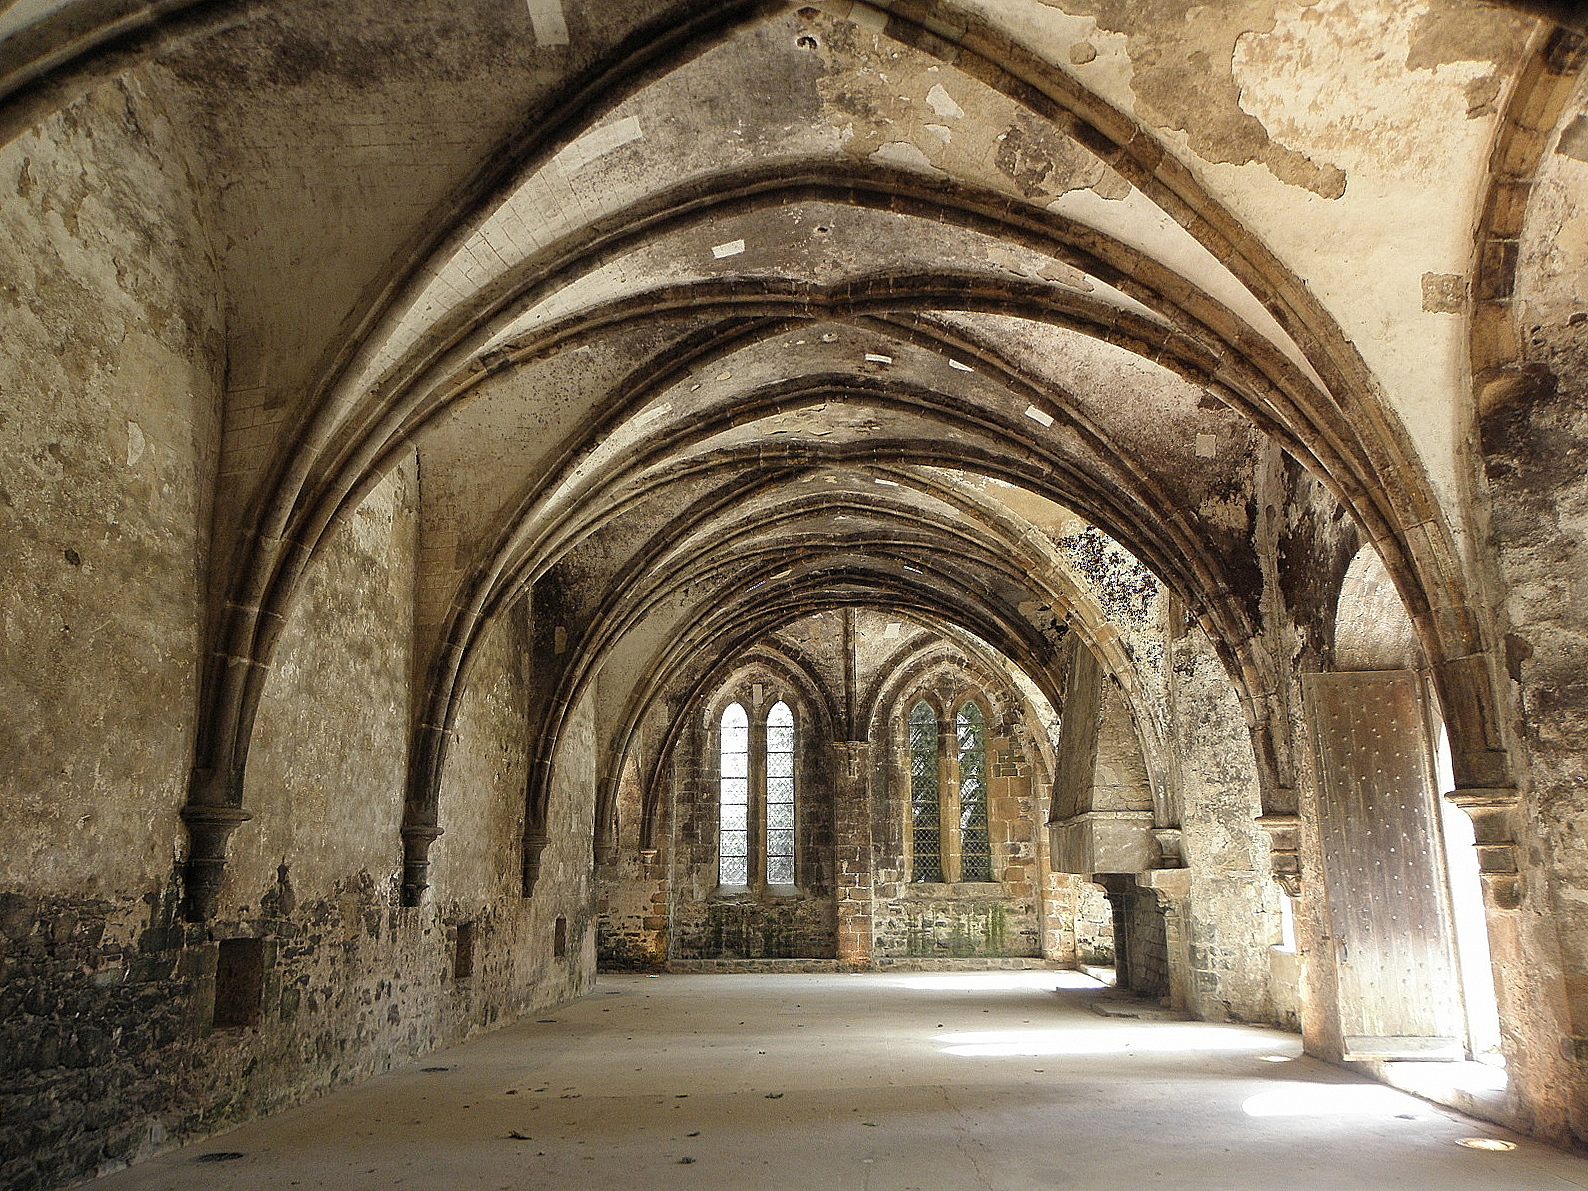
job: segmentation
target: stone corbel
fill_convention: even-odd
[[[1184,868],[1182,849],[1182,830],[1178,827],[1152,828],[1151,834],[1157,843],[1159,855],[1158,868],[1168,870]]]
[[[223,804],[192,803],[184,807],[180,813],[189,833],[189,854],[184,866],[183,881],[184,886],[183,907],[184,918],[190,923],[203,923],[214,917],[226,867],[228,840],[239,825],[253,818],[251,813],[238,806]]]
[[[1299,816],[1293,814],[1271,813],[1260,816],[1256,821],[1268,833],[1271,870],[1274,879],[1289,897],[1299,898],[1301,891],[1300,835],[1301,825]]]
[[[608,820],[597,827],[594,833],[593,844],[593,858],[595,865],[602,867],[610,866],[617,861],[619,853],[618,830],[615,820]]]
[[[1448,793],[1444,797],[1467,814],[1473,825],[1477,858],[1486,901],[1490,908],[1498,910],[1514,910],[1520,908],[1523,892],[1523,878],[1517,863],[1517,846],[1514,828],[1514,812],[1519,802],[1515,788],[1495,787],[1468,787]]]
[[[526,829],[524,840],[522,864],[522,897],[532,897],[541,872],[541,857],[549,841],[549,834],[544,827],[533,826]]]
[[[433,824],[416,824],[403,827],[401,832],[404,852],[403,877],[400,903],[405,907],[417,907],[422,903],[424,892],[428,888],[429,850],[432,843],[443,834],[443,829]]]

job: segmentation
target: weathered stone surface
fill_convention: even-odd
[[[1427,751],[1446,728],[1457,799],[1477,820],[1510,1088],[1488,1111],[1552,1141],[1588,1137],[1588,962],[1583,583],[1588,224],[1581,20],[1557,3],[1056,0],[789,5],[689,0],[390,6],[367,0],[151,6],[47,0],[0,11],[0,1044],[0,1183],[53,1186],[312,1094],[587,988],[595,965],[1120,963],[1126,983],[1200,1016],[1296,1022],[1313,1054],[1342,1056],[1319,771],[1302,678],[1326,669],[1416,669],[1428,677]],[[773,698],[796,709],[795,882],[720,883],[716,717],[730,698],[754,709],[752,743]],[[937,718],[940,874],[917,848],[904,715],[925,697]],[[990,873],[975,865],[956,723],[967,697],[984,710]],[[1298,897],[1296,954],[1278,954],[1279,878]]]
[[[0,783],[10,844],[0,862],[0,881],[10,888],[69,896],[137,897],[168,877],[192,740],[207,547],[205,522],[213,488],[222,346],[214,260],[180,139],[134,75],[65,110],[0,153],[0,571]],[[118,857],[113,872],[101,866],[106,855]]]

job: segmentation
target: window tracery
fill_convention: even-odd
[[[787,702],[778,699],[755,726],[742,702],[734,701],[725,708],[718,722],[717,782],[718,792],[718,884],[725,889],[747,889],[755,885],[792,886],[796,883],[796,759],[798,736],[793,710]]]
[[[906,723],[906,748],[908,811],[907,830],[910,842],[909,880],[914,883],[995,881],[989,822],[986,713],[976,696],[963,697],[951,718],[940,721],[939,712],[928,698],[919,698],[910,708]]]

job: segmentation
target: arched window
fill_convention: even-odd
[[[718,766],[719,823],[718,840],[718,885],[729,890],[743,890],[758,886],[793,886],[796,882],[796,760],[797,732],[792,708],[780,699],[768,711],[765,719],[752,730],[747,710],[739,701],[728,704],[719,721]]]
[[[745,709],[735,701],[724,710],[720,723],[719,781],[720,815],[718,844],[719,858],[719,884],[726,886],[747,886],[749,881],[749,725]]]
[[[910,788],[913,853],[912,880],[918,882],[939,882],[943,881],[937,718],[934,709],[923,700],[913,707],[909,716]]]
[[[980,706],[973,701],[966,701],[959,709],[956,717],[959,782],[959,818],[961,866],[960,881],[992,881],[990,841],[989,837],[986,769],[985,720]]]
[[[795,730],[792,712],[786,703],[779,701],[771,709],[766,720],[766,799],[765,836],[766,878],[768,884],[794,885],[795,772],[794,768]]]

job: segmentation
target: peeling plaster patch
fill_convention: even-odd
[[[890,365],[893,363],[893,357],[880,354],[866,353],[864,357],[866,362]]]
[[[1426,272],[1422,276],[1422,308],[1425,313],[1461,314],[1465,308],[1466,282],[1462,275]]]
[[[1218,441],[1216,435],[1207,433],[1198,433],[1195,440],[1195,453],[1197,457],[1211,459],[1216,457]]]
[[[1588,115],[1578,114],[1561,133],[1556,147],[1556,153],[1581,161],[1588,162]]]
[[[1096,48],[1089,42],[1078,42],[1070,47],[1069,54],[1069,59],[1072,65],[1085,65],[1095,60],[1098,56]]]
[[[1054,261],[1044,266],[1038,273],[1042,279],[1060,284],[1080,292],[1091,293],[1095,291],[1096,287],[1090,278],[1082,271],[1062,261]]]
[[[590,131],[569,144],[555,156],[554,162],[565,175],[576,172],[591,162],[621,146],[641,138],[643,131],[637,116],[628,116]]]
[[[862,3],[855,3],[849,15],[850,21],[859,27],[880,33],[885,31],[889,15],[884,11],[879,10]]]
[[[140,426],[135,422],[130,420],[126,422],[127,430],[127,446],[126,465],[130,467],[135,466],[144,456],[146,449],[146,440]]]
[[[1054,418],[1044,411],[1033,405],[1028,405],[1024,412],[1025,416],[1045,427],[1051,427],[1054,422]]]
[[[895,141],[884,144],[868,156],[869,160],[877,164],[890,164],[944,178],[948,177],[947,173],[932,164],[921,149],[912,143],[904,141]]]
[[[948,93],[940,83],[933,85],[927,94],[926,101],[936,115],[942,118],[960,119],[964,117],[965,113],[963,109]]]
[[[670,401],[642,412],[633,419],[635,426],[643,425],[669,414],[674,407]]]
[[[901,622],[888,622],[884,631],[884,638],[889,639],[896,639],[900,637],[902,628]]]
[[[721,259],[741,254],[745,251],[745,242],[742,238],[714,246],[711,251],[716,259]]]
[[[1029,199],[1041,195],[1057,195],[1093,186],[1101,179],[1105,166],[1066,138],[1056,137],[1042,122],[1026,113],[1020,113],[1015,124],[1006,129],[998,139],[995,164]]]
[[[1093,16],[1100,31],[1125,34],[1138,116],[1162,130],[1185,132],[1191,149],[1209,162],[1241,165],[1259,162],[1282,181],[1331,199],[1343,195],[1347,179],[1343,171],[1275,140],[1266,124],[1246,109],[1244,84],[1236,78],[1238,48],[1248,36],[1269,34],[1275,27],[1279,0],[1232,0],[1212,5],[1200,0],[1166,0],[1150,5],[1130,0],[1042,0],[1051,7],[1062,7],[1068,14]]]
[[[537,44],[543,46],[560,46],[569,44],[568,30],[561,0],[526,0],[533,30]]]
[[[951,143],[952,139],[952,134],[950,129],[941,124],[931,123],[923,126],[924,130],[932,134],[942,141],[945,146]]]
[[[1469,120],[1497,114],[1499,97],[1502,89],[1502,82],[1498,75],[1490,74],[1474,78],[1468,81],[1464,88],[1468,106],[1466,115]]]
[[[1493,62],[1508,74],[1519,64],[1533,21],[1531,17],[1501,12],[1496,8],[1472,9],[1465,6],[1429,5],[1416,19],[1410,31],[1406,66],[1413,70],[1435,70],[1442,66],[1471,61]]]
[[[1441,23],[1436,52],[1428,46],[1427,24],[1413,6],[1390,3],[1371,5],[1335,0],[1320,0],[1311,10],[1269,3],[1278,14],[1265,31],[1241,34],[1233,52],[1233,74],[1240,87],[1240,105],[1276,140],[1320,159],[1325,155],[1342,171],[1413,181],[1421,185],[1448,173],[1453,146],[1430,130],[1445,121],[1466,119],[1483,102],[1484,78],[1494,73],[1494,60],[1517,54],[1516,19],[1507,16],[1495,21],[1471,11],[1457,21]]]
[[[951,368],[968,373],[974,372],[974,369],[970,366],[951,358],[948,362]]]
[[[1105,170],[1101,178],[1093,185],[1092,190],[1100,197],[1109,201],[1120,201],[1128,198],[1132,191],[1131,184],[1121,175],[1111,168]]]
[[[874,483],[880,486],[897,487],[901,486],[896,482],[891,480],[880,478],[875,478]]]

